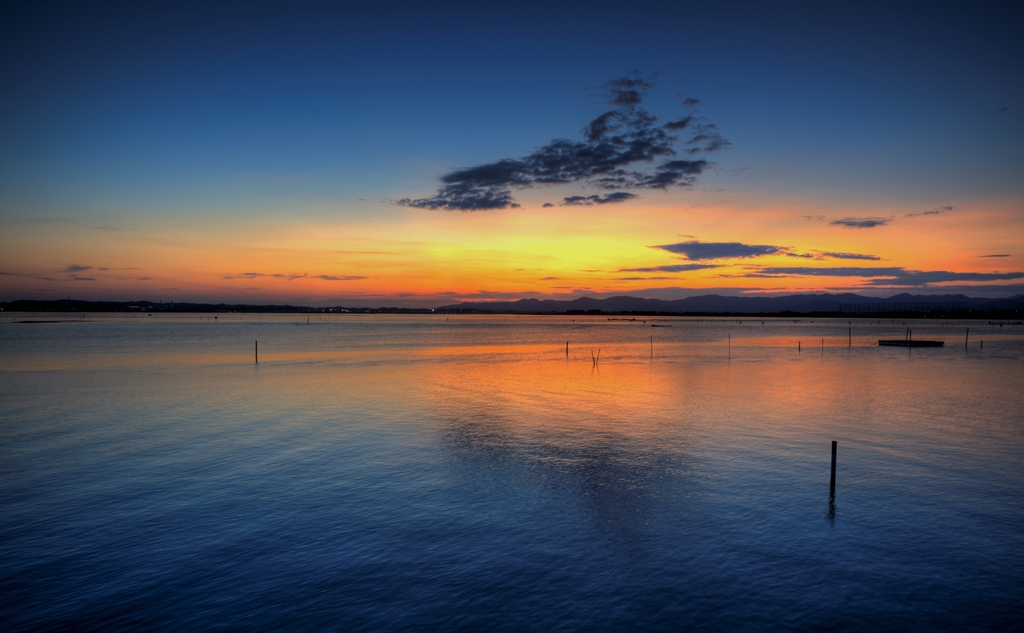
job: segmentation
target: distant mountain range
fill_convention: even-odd
[[[549,300],[525,299],[509,302],[469,302],[439,307],[438,312],[555,313],[582,313],[598,311],[605,313],[680,313],[703,314],[737,313],[892,312],[1008,310],[1024,310],[1024,294],[1002,299],[974,298],[963,295],[914,295],[903,293],[886,298],[866,297],[852,293],[834,294],[827,293],[780,296],[730,296],[712,295],[696,296],[675,300],[664,300],[621,296],[599,299],[587,297],[571,300]]]

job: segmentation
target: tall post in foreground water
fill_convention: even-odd
[[[258,363],[258,341],[259,340],[255,341],[255,361],[257,365]]]
[[[832,441],[831,454],[831,466],[830,487],[830,491],[834,493],[835,487],[836,462],[837,450],[837,441]]]
[[[968,346],[969,332],[969,326],[966,331],[965,338],[965,348],[966,350]]]

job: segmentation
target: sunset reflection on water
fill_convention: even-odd
[[[949,341],[943,349],[880,349],[876,339],[897,335],[907,325],[832,321],[664,320],[661,327],[602,319],[463,317],[342,318],[309,325],[294,315],[214,323],[180,319],[40,324],[1,323],[0,536],[6,555],[0,582],[11,599],[0,615],[11,630],[66,627],[89,614],[118,612],[142,600],[150,617],[186,628],[177,604],[203,604],[214,625],[238,628],[260,613],[283,627],[289,617],[365,630],[391,625],[445,629],[466,622],[486,629],[589,628],[617,620],[641,627],[719,629],[780,620],[797,611],[824,629],[869,620],[950,630],[983,619],[996,629],[1006,605],[1019,609],[1024,553],[1021,504],[1024,332],[973,325],[985,348],[955,346],[964,329],[940,323],[914,323],[915,332]],[[829,494],[830,443],[838,441],[837,487]]]

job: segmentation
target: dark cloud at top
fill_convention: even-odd
[[[658,124],[658,118],[639,107],[647,91],[654,86],[653,78],[627,77],[611,81],[603,87],[615,109],[605,112],[583,127],[583,140],[555,139],[525,157],[502,160],[452,172],[441,177],[442,186],[434,197],[416,199],[404,198],[397,201],[400,205],[419,208],[469,211],[520,207],[511,194],[513,190],[539,185],[552,185],[584,182],[602,189],[664,189],[671,186],[690,187],[711,164],[703,159],[683,160],[675,159],[677,138],[669,132],[691,127],[694,135],[685,142],[685,152],[690,155],[727,149],[731,144],[721,136],[713,124],[695,123],[696,119],[687,117],[664,126]]]
[[[653,247],[682,255],[691,260],[702,260],[736,258],[746,258],[775,254],[786,251],[784,247],[768,245],[750,245],[737,242],[719,243],[711,242],[690,241],[682,243],[661,245]]]
[[[682,99],[682,105],[685,107],[694,107],[700,104],[700,100],[695,98],[688,98],[690,97]]]
[[[848,217],[831,221],[830,225],[842,226],[846,228],[856,228],[860,229],[867,228],[873,228],[877,226],[883,226],[889,223],[891,219],[879,217]]]

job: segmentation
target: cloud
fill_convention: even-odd
[[[990,254],[986,255],[982,255],[979,257],[988,258],[997,258],[1010,257],[1010,255],[1008,254]]]
[[[806,215],[802,217],[806,220],[823,222],[827,220],[826,216],[822,215]]]
[[[711,242],[689,241],[683,243],[660,245],[652,247],[683,255],[689,260],[700,260],[734,258],[747,258],[774,254],[786,251],[784,247],[768,245],[749,245],[736,242],[721,243]]]
[[[715,152],[731,146],[713,124],[697,124],[681,119],[670,124],[678,127],[659,126],[657,117],[639,107],[648,90],[654,86],[653,78],[627,77],[614,80],[603,86],[610,103],[619,107],[601,114],[582,128],[583,140],[555,139],[523,158],[509,158],[448,173],[439,178],[442,185],[435,196],[424,198],[401,198],[396,204],[416,208],[467,211],[520,208],[511,191],[533,186],[584,183],[603,189],[664,189],[671,186],[690,187],[711,164],[705,160],[677,160],[677,138],[666,130],[693,128],[694,136],[685,142],[685,153]]]
[[[711,124],[701,125],[692,126],[697,133],[685,143],[692,146],[685,151],[688,153],[693,154],[701,152],[713,152],[723,150],[732,147],[732,143],[723,138],[717,130],[717,126]]]
[[[947,212],[955,210],[954,206],[941,206],[929,211],[907,214],[903,217],[915,217],[931,215],[936,215]]]
[[[938,271],[903,271],[899,276],[891,281],[880,279],[873,279],[868,282],[875,285],[925,286],[930,284],[954,281],[986,282],[993,281],[1020,279],[1024,278],[1024,272],[996,273],[985,273]]]
[[[670,122],[665,124],[664,127],[670,130],[677,131],[685,129],[696,121],[696,117],[692,115],[689,115],[676,121]]]
[[[572,196],[564,198],[560,206],[587,206],[619,203],[639,197],[637,195],[625,192],[613,192],[603,196],[599,195],[581,196]]]
[[[684,186],[691,186],[702,172],[711,165],[706,160],[675,160],[663,163],[653,175],[639,181],[636,186],[664,189],[671,185]],[[625,183],[621,186],[630,186]]]
[[[300,274],[296,273],[271,273],[246,272],[237,274],[226,274],[221,277],[226,280],[233,279],[254,279],[267,277],[291,281],[295,279],[308,278],[319,279],[331,281],[343,281],[365,279],[367,278],[363,276],[339,275],[329,275],[325,274],[309,275],[305,273]]]
[[[1024,278],[1024,272],[989,273],[940,271],[926,271],[908,270],[902,267],[761,267],[740,276],[756,278],[767,276],[781,277],[804,276],[839,277],[856,277],[868,279],[868,285],[885,286],[927,286],[932,284],[956,281],[984,282],[1019,279]]]
[[[615,272],[643,272],[647,273],[654,272],[660,272],[673,273],[707,269],[717,268],[721,265],[713,264],[704,264],[694,263],[692,264],[686,264],[666,265],[653,267],[631,268],[622,268]]]
[[[632,107],[640,104],[645,96],[647,91],[655,86],[653,79],[646,79],[641,76],[634,78],[620,78],[613,80],[601,87],[606,90],[609,100],[607,104],[611,105]]]
[[[998,114],[1002,114],[1008,111],[1010,107],[1006,106],[1003,106],[999,108],[998,107],[997,112]]]
[[[889,223],[891,219],[879,217],[848,217],[835,220],[829,223],[832,225],[842,226],[846,228],[856,228],[860,229],[867,228],[873,228],[877,226],[883,226]]]
[[[344,281],[359,280],[366,279],[366,276],[346,275],[330,275],[323,274],[311,276],[315,278],[331,281]]]
[[[700,100],[695,98],[689,98],[689,97],[682,100],[682,105],[685,107],[694,107],[700,104]]]
[[[755,271],[763,274],[793,276],[868,277],[896,277],[906,271],[900,267],[763,267]]]
[[[81,277],[74,273],[92,269],[91,266],[70,265],[60,272],[70,272],[67,277],[60,279],[37,273],[17,273],[0,271],[0,275],[23,277],[49,282],[84,281],[97,281],[92,277]]]
[[[882,259],[878,256],[865,254],[838,252],[826,252],[818,251],[823,257],[836,259],[859,260],[871,260],[876,261]]]

